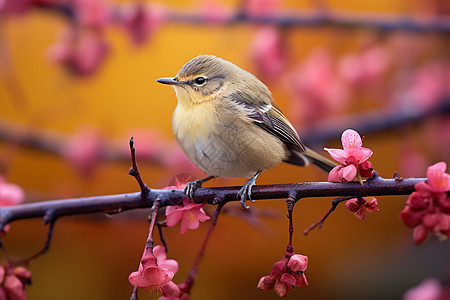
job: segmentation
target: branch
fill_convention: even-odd
[[[101,196],[48,201],[39,202],[0,208],[0,230],[7,224],[15,220],[50,216],[55,219],[64,216],[102,212],[107,213],[118,213],[128,210],[142,208],[150,208],[156,199],[160,199],[161,207],[175,205],[181,205],[185,196],[182,190],[151,189],[146,195],[140,192]],[[252,190],[252,196],[253,200],[272,199],[282,199],[294,195],[296,199],[311,197],[335,197],[350,196],[357,197],[391,195],[407,195],[413,193],[415,184],[427,178],[412,178],[400,180],[396,179],[384,179],[380,177],[374,177],[373,179],[364,181],[363,185],[358,182],[337,183],[327,182],[312,182],[285,184],[264,185],[254,186]],[[225,202],[238,200],[236,196],[241,187],[230,187],[199,188],[194,193],[194,199],[196,203],[202,203],[217,204],[218,196]]]
[[[297,26],[310,27],[333,26],[347,28],[359,28],[364,27],[373,28],[384,31],[403,30],[424,32],[429,31],[446,33],[450,32],[450,19],[444,16],[440,17],[424,18],[417,17],[410,15],[406,15],[382,13],[371,13],[355,12],[329,9],[325,10],[321,9],[313,11],[298,10],[294,11],[277,11],[270,15],[250,15],[243,9],[236,9],[232,11],[225,12],[221,18],[212,20],[210,16],[200,11],[193,11],[179,10],[167,7],[167,21],[178,23],[211,24],[209,23],[228,25],[238,23],[269,24],[283,26]],[[76,15],[72,6],[67,4],[54,3],[48,2],[39,2],[33,7],[57,13],[71,20],[75,19]],[[113,3],[115,9],[120,8],[120,4]]]

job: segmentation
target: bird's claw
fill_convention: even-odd
[[[256,201],[252,199],[251,200],[252,188],[255,185],[256,179],[257,178],[251,177],[243,186],[237,195],[243,208],[248,209],[251,207],[246,205],[246,200],[249,199],[252,203]]]
[[[201,180],[194,180],[196,181],[188,182],[186,185],[183,191],[183,192],[187,197],[189,200],[193,200],[193,195],[195,191],[197,188],[201,188],[203,181]]]

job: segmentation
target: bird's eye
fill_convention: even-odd
[[[206,79],[203,77],[197,77],[197,79],[196,77],[194,81],[195,83],[195,84],[200,86],[206,83]]]

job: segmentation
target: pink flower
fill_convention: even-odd
[[[345,205],[346,205],[347,209],[352,212],[356,214],[354,215],[361,220],[364,220],[366,216],[365,213],[366,210],[370,212],[372,212],[379,211],[378,206],[377,208],[378,203],[376,198],[374,198],[369,202],[367,202],[364,198],[358,199],[359,198],[355,198],[348,200]]]
[[[351,129],[347,129],[343,133],[341,138],[343,149],[338,149],[324,148],[330,155],[335,160],[342,163],[342,165],[336,166],[329,174],[328,181],[334,182],[343,181],[350,181],[354,179],[358,171],[362,177],[370,177],[373,173],[373,165],[368,160],[373,153],[370,149],[362,147],[362,140],[359,134],[355,131]]]
[[[111,12],[110,4],[105,0],[70,0],[72,1],[77,20],[79,21],[81,25],[91,27],[97,29],[101,29],[106,26],[109,20]]]
[[[99,32],[86,30],[82,31],[70,28],[60,34],[59,41],[49,48],[47,54],[50,60],[62,63],[72,72],[76,75],[85,76],[93,74],[103,62],[109,52],[109,46],[102,36]]]
[[[245,11],[248,15],[253,16],[269,16],[275,13],[279,8],[281,1],[275,0],[249,0],[244,2],[245,4]]]
[[[201,3],[202,14],[206,19],[209,23],[216,24],[222,23],[229,19],[231,15],[227,8],[225,7],[219,2],[215,0],[202,0]]]
[[[152,289],[159,289],[163,286],[171,281],[174,275],[178,270],[178,263],[174,260],[167,260],[164,247],[158,245],[153,250],[153,254],[151,248],[147,248],[142,256],[138,271],[130,273],[128,280],[134,287],[142,287]]]
[[[403,300],[435,300],[444,299],[441,295],[443,289],[440,283],[437,279],[433,278],[428,278],[423,281],[417,286],[410,289],[403,295]]]
[[[197,229],[199,226],[199,222],[203,222],[211,218],[205,214],[203,207],[206,203],[197,204],[190,200],[184,197],[182,206],[170,206],[166,208],[166,225],[171,228],[181,221],[180,226],[180,234],[186,233],[187,229]]]
[[[70,165],[72,165],[81,175],[86,176],[92,175],[94,170],[97,165],[104,142],[101,134],[92,128],[84,127],[79,129],[77,133],[75,133],[67,143],[63,149],[63,155]]]
[[[283,71],[286,64],[286,56],[282,36],[280,33],[279,29],[274,26],[265,26],[258,30],[253,41],[250,53],[260,74],[269,79],[277,79]]]
[[[369,85],[375,83],[382,78],[389,64],[390,57],[388,52],[381,46],[374,44],[365,47],[357,53],[346,55],[340,59],[339,66],[339,72],[342,77],[351,84],[356,86],[361,85]]]
[[[127,3],[123,4],[119,9],[117,17],[118,24],[122,26],[131,37],[133,42],[137,45],[139,45],[147,41],[156,31],[164,21],[167,15],[165,7],[161,5],[151,4],[147,4],[137,1],[138,2]]]
[[[289,290],[297,286],[301,286],[308,285],[304,272],[307,268],[308,262],[308,257],[300,254],[294,254],[289,257],[285,256],[282,260],[278,261],[274,264],[270,275],[264,276],[258,282],[257,288],[264,291],[272,289],[276,292],[279,297],[284,297],[288,294]]]
[[[3,0],[1,1],[0,2],[0,16],[4,17],[2,16],[9,14],[21,14],[27,12],[31,7],[33,0]]]
[[[357,170],[355,166],[353,165],[340,165],[334,168],[329,172],[328,179],[329,182],[334,182],[347,181],[345,182],[351,181],[355,178],[357,174]]]
[[[8,183],[5,180],[1,175],[0,177],[0,207],[5,206],[12,206],[17,205],[23,202],[25,196],[22,188],[16,184]]]
[[[297,67],[289,77],[289,81],[287,85],[292,96],[295,99],[294,104],[299,103],[297,108],[291,113],[301,112],[296,118],[306,122],[316,123],[319,120],[343,111],[348,107],[349,101],[349,92],[348,88],[336,74],[333,63],[333,58],[329,51],[324,48],[317,48],[312,50],[310,54],[301,65]]]
[[[446,173],[445,173],[447,166],[448,165],[444,162],[439,162],[427,168],[427,178],[428,178],[427,182],[430,188],[430,191],[437,193],[444,192],[449,192],[450,190],[450,175]]]
[[[361,163],[365,161],[370,158],[373,153],[370,149],[362,147],[362,140],[360,136],[356,131],[351,129],[348,129],[343,132],[341,139],[343,149],[338,149],[324,148],[330,155],[335,160],[344,164],[356,164]]]

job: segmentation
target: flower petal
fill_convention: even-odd
[[[351,129],[348,129],[344,131],[342,135],[341,140],[344,150],[346,150],[354,148],[360,148],[362,145],[362,140],[360,136],[355,130]]]
[[[357,174],[357,170],[355,166],[354,165],[350,165],[343,168],[342,168],[341,172],[342,180],[348,181],[352,181],[356,176]]]
[[[171,212],[167,213],[167,209],[171,208],[172,207],[167,207],[166,212],[166,224],[168,227],[172,227],[176,225],[182,218],[184,214],[184,211],[182,210],[172,210]]]
[[[328,152],[332,158],[341,163],[345,163],[345,162],[347,158],[347,152],[341,149],[328,148],[324,148],[324,150]]]
[[[153,248],[153,254],[156,258],[158,263],[158,265],[160,265],[159,263],[166,260],[166,254],[164,246],[158,245]]]
[[[428,180],[427,181],[431,188],[432,188],[433,192],[446,192],[450,191],[450,175],[446,173],[445,173],[447,166],[445,162],[439,162],[427,168],[427,176]]]
[[[177,261],[172,259],[168,259],[159,264],[160,267],[165,268],[174,273],[174,274],[177,273],[177,272],[179,268],[178,263]]]

